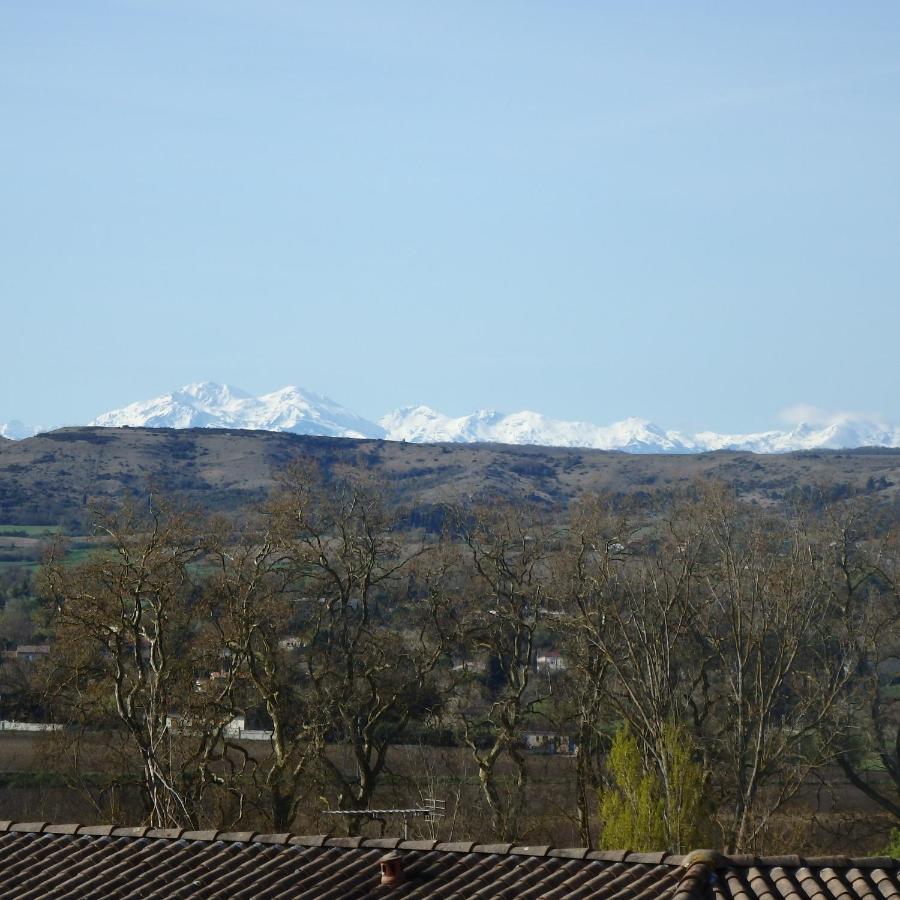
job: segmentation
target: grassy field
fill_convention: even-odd
[[[446,816],[432,827],[420,820],[411,821],[411,837],[438,837],[445,840],[490,838],[490,832],[476,772],[468,752],[462,748],[401,746],[390,752],[389,773],[383,779],[372,805],[380,809],[420,806],[426,796],[446,800]],[[838,771],[828,771],[828,789],[812,781],[776,819],[772,834],[759,850],[773,853],[787,846],[800,853],[827,852],[861,854],[877,852],[887,843],[890,821],[874,804],[840,778]],[[0,808],[8,819],[99,824],[105,815],[87,801],[85,794],[69,786],[59,767],[60,757],[49,754],[55,737],[46,734],[4,732],[0,734]],[[520,838],[525,842],[577,847],[579,840],[572,814],[574,806],[574,757],[533,755],[528,759],[530,779]],[[293,829],[296,833],[341,832],[342,823],[322,812],[322,799],[312,794],[302,808]],[[83,749],[89,784],[101,784],[111,735],[96,734]],[[133,824],[140,814],[135,797],[120,796],[118,808],[110,815],[125,824]],[[385,822],[369,822],[363,830],[371,836],[398,834],[403,822],[389,817]],[[268,824],[250,802],[242,826],[266,831]],[[352,772],[354,765],[344,747],[331,747],[332,760],[345,772]],[[268,743],[254,742],[244,745],[250,756],[263,761],[269,753]],[[501,766],[504,783],[500,790],[512,789],[511,773]],[[595,835],[600,821],[594,820]]]
[[[0,524],[0,569],[16,568],[37,569],[41,564],[42,554],[49,541],[63,530],[60,526],[41,524]],[[73,564],[83,561],[94,549],[85,545],[91,539],[79,538],[70,548],[66,557],[68,563]]]

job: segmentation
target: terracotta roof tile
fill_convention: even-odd
[[[326,845],[330,847],[358,848],[363,841],[362,837],[356,836],[358,837],[336,837],[328,838],[325,842]]]
[[[554,857],[576,859],[584,859],[590,851],[589,848],[552,848],[548,854],[549,856]]]
[[[475,845],[475,841],[459,841],[455,842],[446,842],[438,843],[435,847],[435,849],[446,852],[463,853],[469,853]]]
[[[146,833],[146,837],[155,839],[160,838],[168,838],[177,839],[184,833],[184,829],[176,828],[169,828],[167,829],[151,829]]]
[[[311,847],[323,847],[329,836],[326,833],[321,835],[293,836],[288,841],[289,844]]]
[[[477,844],[472,848],[472,852],[476,853],[491,854],[507,854],[513,846],[511,843],[497,843],[495,844]]]
[[[736,900],[753,900],[754,896],[748,886],[742,874],[738,871],[732,869],[724,873],[723,878],[726,889],[726,893]]]
[[[759,864],[771,868],[779,867],[796,868],[803,864],[803,860],[798,855],[783,855],[781,856],[775,856],[763,857],[759,859]],[[843,859],[843,865],[850,864],[850,859]]]
[[[636,852],[631,852],[625,857],[625,861],[629,863],[645,863],[655,865],[661,864],[667,855],[664,850],[663,852],[644,853]]]
[[[76,823],[58,825],[54,824],[49,825],[45,828],[43,833],[52,834],[75,834],[79,829],[83,827]]]
[[[28,822],[26,823],[10,823],[7,831],[23,833],[41,833],[49,824],[45,822]]]
[[[590,851],[587,856],[588,859],[613,862],[619,862],[623,861],[630,851]]]
[[[365,838],[362,842],[361,846],[368,848],[372,848],[387,849],[391,850],[396,848],[400,844],[401,840],[400,838]]]
[[[249,842],[253,841],[257,834],[257,832],[244,831],[242,832],[222,832],[217,835],[217,840],[221,841],[242,842]]]
[[[149,826],[140,826],[136,827],[121,827],[114,829],[113,834],[119,836],[144,837],[150,829]],[[76,829],[81,826],[75,826]]]
[[[94,826],[82,826],[77,829],[77,833],[80,835],[97,836],[110,836],[117,826],[113,825],[96,825]]]
[[[182,835],[182,839],[188,840],[207,841],[213,841],[217,839],[219,832],[215,830],[201,830],[197,831],[185,831]]]
[[[532,884],[519,894],[523,898],[564,898],[570,895],[574,886],[580,882],[584,881],[587,874],[585,867],[580,861],[571,859],[547,858],[531,873]]]
[[[565,870],[569,875],[568,879],[559,885],[559,889],[564,889],[569,895],[592,898],[613,896],[610,886],[624,869],[619,863],[607,864],[601,861],[592,861],[585,865],[572,860]],[[558,896],[565,896],[565,893],[558,892]]]
[[[404,840],[398,844],[398,847],[407,850],[432,850],[438,842],[434,840]]]
[[[529,845],[525,846],[515,846],[510,849],[510,854],[515,855],[528,856],[543,857],[547,856],[552,848],[550,845],[546,845],[532,846]]]
[[[0,827],[0,898],[94,900],[114,898],[241,900],[351,900],[372,897],[394,897],[406,900],[501,898],[521,900],[872,900],[900,900],[900,862],[885,857],[872,859],[722,856],[712,851],[696,851],[684,858],[657,853],[552,848],[544,846],[374,839],[203,831],[1,822]],[[381,886],[379,861],[385,850],[396,850],[403,864],[405,881],[397,887]]]

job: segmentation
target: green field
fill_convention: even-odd
[[[62,526],[42,524],[0,524],[0,571],[10,568],[21,568],[34,570],[40,567],[41,563],[42,548],[56,535],[63,531]],[[70,564],[82,562],[92,551],[82,545],[66,553],[66,561]]]

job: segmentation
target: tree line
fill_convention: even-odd
[[[562,512],[527,503],[476,502],[443,510],[441,532],[409,528],[410,514],[387,501],[382,486],[297,465],[285,472],[266,507],[243,519],[207,517],[156,499],[96,515],[95,529],[105,542],[90,558],[72,565],[60,544],[48,555],[38,585],[53,653],[37,673],[42,704],[64,729],[57,737],[73,778],[107,817],[129,795],[145,821],[156,826],[224,827],[252,820],[260,830],[294,831],[314,810],[337,810],[350,834],[359,833],[387,783],[395,778],[401,747],[453,747],[467,768],[483,830],[502,840],[523,839],[535,823],[525,814],[536,785],[525,734],[538,731],[570,742],[575,754],[565,769],[572,799],[565,811],[582,845],[681,850],[709,843],[737,853],[764,847],[776,823],[810,786],[848,783],[878,809],[883,820],[900,825],[898,532],[874,505],[760,508],[743,503],[723,486],[698,486],[651,507],[634,508],[591,496]],[[238,715],[270,733],[263,753],[249,746],[234,729]],[[103,773],[90,755],[102,735]]]

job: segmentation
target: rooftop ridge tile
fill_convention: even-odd
[[[553,848],[551,845],[517,845],[510,848],[509,855],[513,855],[539,857],[546,857]]]
[[[900,860],[889,857],[869,857],[776,855],[761,857],[698,849],[684,856],[657,852],[593,850],[518,843],[477,843],[469,841],[402,840],[398,837],[343,837],[207,830],[0,821],[0,847],[4,860],[4,887],[21,889],[23,897],[38,884],[65,885],[70,895],[99,900],[133,884],[159,897],[163,884],[177,887],[172,896],[282,896],[286,898],[362,896],[363,887],[377,884],[381,854],[402,859],[412,897],[500,897],[596,900],[765,900],[809,895],[822,900],[871,900],[875,894],[900,900]]]
[[[329,837],[325,842],[325,846],[344,848],[349,848],[354,849],[358,848],[364,839],[362,836],[356,836],[352,837]]]
[[[586,856],[587,859],[609,862],[623,862],[625,858],[631,851],[629,850],[620,850],[616,851],[606,850],[590,850]]]
[[[152,839],[179,839],[186,830],[181,828],[151,828],[145,833],[145,837]]]
[[[43,833],[47,834],[62,835],[72,835],[76,833],[81,826],[76,823],[69,823],[67,824],[53,824],[49,825],[45,828]]]
[[[40,822],[11,822],[6,830],[11,832],[30,833],[41,833],[47,828],[50,823],[44,821]]]
[[[209,830],[199,830],[185,831],[181,836],[181,840],[210,841],[216,841],[219,834],[218,830],[212,829]]]
[[[499,855],[508,855],[513,846],[513,843],[493,843],[489,844],[476,844],[470,852],[477,853]]]
[[[215,840],[220,841],[246,843],[253,842],[258,833],[254,831],[235,831],[231,832],[219,832]]]
[[[291,835],[288,840],[288,844],[296,846],[315,847],[322,847],[329,838],[329,834],[320,834],[318,835]]]
[[[717,850],[706,848],[691,850],[682,860],[682,865],[686,868],[699,864],[711,869],[717,868],[723,865],[727,858]]]
[[[569,859],[585,859],[591,848],[582,847],[580,848],[551,848],[547,855],[550,857]]]
[[[705,890],[713,871],[710,858],[691,861],[692,854],[688,854],[682,865],[684,871],[677,883],[673,900],[696,900],[705,896]]]
[[[872,856],[874,857],[851,858],[851,864],[856,867],[861,868],[900,868],[900,858],[885,856]]]
[[[361,846],[365,848],[371,848],[393,850],[400,844],[402,839],[398,837],[396,838],[363,838]]]
[[[642,863],[652,865],[658,865],[663,863],[667,855],[666,851],[659,851],[655,852],[629,852],[623,861],[627,863]]]
[[[91,836],[106,837],[110,836],[117,827],[114,823],[107,825],[94,825],[78,826],[75,833],[80,836]]]
[[[724,854],[712,849],[699,849],[682,856],[664,852],[638,852],[630,850],[593,850],[588,848],[519,844],[509,842],[479,843],[470,840],[441,842],[434,840],[404,840],[398,837],[333,837],[329,834],[298,835],[291,832],[263,833],[252,831],[219,832],[213,829],[187,830],[180,828],[153,828],[149,826],[122,826],[115,824],[88,825],[77,823],[50,823],[43,821],[0,820],[0,832],[38,833],[100,837],[107,836],[145,838],[157,840],[220,841],[316,847],[395,849],[410,851],[433,851],[463,854],[474,853],[507,856],[527,856],[583,859],[630,864],[663,865],[690,869],[699,866],[711,871],[729,868],[843,869],[900,869],[900,858],[885,856],[855,857],[840,855],[803,856],[795,854],[768,855],[740,854]]]
[[[258,843],[282,845],[286,845],[293,835],[289,832],[282,833],[274,833],[258,834],[253,838],[253,842]]]
[[[149,826],[132,826],[128,827],[119,827],[114,829],[112,833],[114,836],[121,837],[127,837],[142,838],[151,830]],[[74,826],[76,830],[82,826]]]
[[[770,868],[779,867],[787,869],[808,868],[814,869],[831,868],[845,869],[854,867],[863,868],[877,868],[886,866],[890,868],[900,868],[900,858],[884,856],[852,857],[837,855],[803,856],[794,854],[758,856],[750,854],[720,854],[714,865],[715,869],[728,868],[753,868],[757,867]],[[689,858],[684,856],[685,861]]]
[[[770,867],[797,868],[805,864],[799,855],[771,855],[759,857],[758,864],[763,866]],[[845,865],[849,864],[849,859],[845,858],[840,865]]]
[[[440,842],[435,845],[434,850],[444,852],[451,852],[467,854],[470,853],[475,845],[475,841],[457,841],[453,842]]]
[[[428,840],[406,840],[402,841],[397,845],[397,849],[431,851],[437,844],[436,840],[426,839]]]

